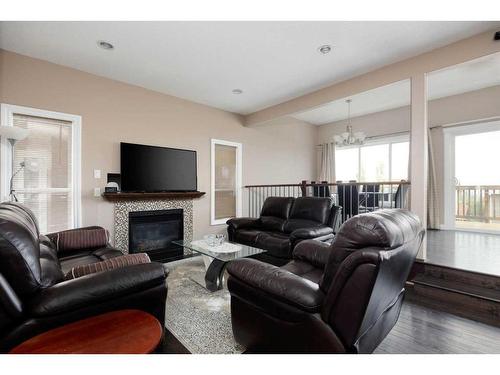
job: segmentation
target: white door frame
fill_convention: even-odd
[[[456,230],[455,219],[455,211],[456,213],[455,200],[455,136],[474,134],[500,130],[500,120],[487,121],[473,124],[443,127],[444,143],[444,201],[444,216],[443,220],[444,224],[440,229],[449,230]],[[484,230],[476,229],[472,229],[476,232]],[[461,227],[460,230],[468,230]]]
[[[77,115],[44,110],[34,108],[2,103],[0,106],[0,118],[2,126],[14,126],[13,120],[15,114],[19,114],[53,119],[67,121],[72,123],[72,163],[73,209],[72,228],[80,227],[82,222],[81,201],[81,128],[82,120],[81,116]],[[12,153],[10,144],[7,140],[2,138],[0,142],[1,174],[0,172],[0,199],[3,200],[9,195],[9,182],[12,171]]]
[[[242,217],[242,144],[240,143],[216,139],[211,139],[211,175],[210,198],[211,205],[210,210],[210,221],[211,225],[218,225],[225,224],[229,218],[216,219],[215,216],[215,145],[221,145],[236,147],[236,187],[235,185],[236,193],[236,217]]]

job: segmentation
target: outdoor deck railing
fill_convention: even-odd
[[[500,221],[500,185],[481,185],[477,186],[467,185],[456,185],[456,210],[455,215],[458,220],[482,222],[488,223],[492,221]]]
[[[245,186],[248,192],[248,212],[251,217],[259,217],[262,206],[266,198],[271,196],[286,197],[304,197],[308,196],[325,197],[332,197],[335,204],[342,207],[342,222],[359,213],[369,212],[384,208],[408,207],[408,192],[410,188],[410,183],[406,181],[396,182],[364,182],[328,183],[324,182],[318,183],[303,181],[301,183],[295,184],[284,184],[250,185]]]

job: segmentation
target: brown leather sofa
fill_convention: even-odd
[[[106,244],[102,244],[90,247],[83,246],[69,250],[62,250],[60,249],[56,252],[62,272],[65,274],[75,267],[88,264],[95,263],[117,257],[124,255],[121,251],[114,248],[106,241]],[[78,232],[79,235],[86,231],[105,230],[101,227],[95,226],[89,226],[72,230],[68,230],[56,233],[52,233],[45,235],[39,235],[42,244],[52,249],[56,249],[55,244],[57,240],[57,235],[61,233]]]
[[[317,241],[303,241],[294,249],[292,261],[281,268],[252,259],[242,259],[231,262],[228,267],[228,286],[231,296],[231,306],[233,333],[237,342],[254,352],[358,353],[371,353],[388,334],[397,321],[403,301],[405,283],[425,233],[417,216],[406,210],[392,209],[358,215],[344,223],[330,246]]]
[[[31,337],[55,327],[91,316],[118,309],[138,309],[151,313],[164,325],[165,305],[167,294],[166,271],[163,265],[158,263],[140,264],[84,276],[71,280],[64,281],[64,274],[72,267],[118,256],[121,252],[108,246],[88,249],[76,249],[72,252],[65,252],[60,259],[50,238],[39,234],[37,222],[32,212],[24,206],[14,203],[0,203],[0,352],[4,352]]]
[[[264,202],[259,218],[235,218],[227,221],[228,238],[231,241],[267,250],[266,253],[258,254],[255,258],[278,266],[285,264],[291,259],[293,250],[297,244],[304,240],[313,239],[324,242],[332,240],[335,232],[339,225],[341,208],[333,204],[332,198],[326,197],[322,198],[318,197],[268,197]]]

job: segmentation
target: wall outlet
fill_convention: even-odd
[[[95,187],[94,190],[94,197],[100,197],[101,195],[101,188],[97,187]]]
[[[96,179],[100,179],[101,177],[101,170],[95,169],[94,170],[94,178]]]

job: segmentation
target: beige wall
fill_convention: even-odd
[[[93,196],[93,187],[104,187],[106,172],[119,172],[119,141],[192,149],[198,151],[198,188],[208,194],[194,203],[194,236],[200,236],[204,233],[225,230],[224,226],[213,227],[209,225],[210,155],[210,138],[216,138],[243,143],[243,184],[286,183],[314,178],[317,128],[295,120],[289,120],[263,127],[244,127],[240,116],[181,99],[82,72],[43,61],[0,50],[0,102],[73,114],[82,115],[82,205],[84,225],[97,224],[112,229],[113,217],[113,205]],[[101,169],[103,178],[96,181],[93,177],[93,169]],[[247,203],[245,199],[243,205],[246,211]]]

